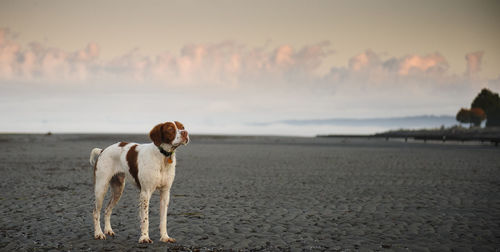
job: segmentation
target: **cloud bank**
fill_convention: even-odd
[[[423,79],[437,85],[448,82],[451,77],[457,82],[463,82],[469,77],[476,77],[480,74],[483,52],[479,51],[465,54],[467,69],[463,76],[451,76],[447,71],[449,66],[445,57],[438,52],[422,55],[411,54],[398,57],[383,58],[381,54],[368,50],[352,57],[349,61],[347,67],[331,67],[330,73],[320,73],[319,69],[326,58],[334,55],[329,42],[321,42],[295,49],[289,45],[282,45],[275,48],[253,47],[231,41],[209,44],[187,44],[178,52],[166,52],[155,55],[142,55],[138,49],[134,49],[109,61],[100,60],[100,46],[95,42],[89,42],[85,47],[75,51],[66,51],[36,42],[24,46],[17,42],[13,33],[7,29],[0,29],[0,80],[6,81],[11,80],[30,82],[59,82],[67,84],[95,81],[111,81],[122,82],[153,83],[176,86],[198,86],[202,85],[223,86],[255,85],[259,83],[290,84],[337,86],[345,83],[360,82],[360,85],[390,83],[398,82],[402,85],[411,84],[413,80],[421,81]]]
[[[467,106],[470,101],[483,86],[497,91],[500,87],[500,78],[489,80],[481,78],[482,51],[465,53],[466,71],[462,74],[450,74],[447,58],[438,52],[393,56],[368,50],[352,56],[345,66],[324,66],[327,57],[336,57],[332,45],[327,41],[315,43],[298,48],[287,45],[257,47],[231,41],[185,45],[177,52],[165,52],[154,55],[145,55],[137,48],[109,60],[100,59],[101,48],[97,42],[90,42],[76,51],[68,51],[36,42],[23,45],[16,40],[15,34],[7,29],[0,29],[0,90],[2,122],[7,122],[2,130],[15,130],[21,128],[29,131],[31,126],[71,130],[112,128],[117,123],[133,127],[139,122],[138,133],[146,130],[142,126],[156,123],[160,114],[194,123],[198,132],[252,133],[248,122],[265,122],[292,119],[306,119],[403,116],[428,114],[441,115],[453,115],[461,107]],[[238,128],[245,132],[228,132]],[[89,120],[94,117],[101,125]],[[78,121],[82,116],[87,124]],[[295,129],[287,132],[294,135]],[[270,131],[281,130],[270,127]]]

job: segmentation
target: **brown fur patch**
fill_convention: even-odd
[[[110,182],[111,185],[119,186],[123,185],[125,178],[125,174],[120,172],[120,173],[115,174],[111,179]]]
[[[137,163],[138,156],[138,152],[134,149],[136,149],[137,145],[133,145],[129,150],[127,153],[126,158],[129,167],[129,171],[132,176],[134,179],[139,189],[141,189],[140,180],[139,182],[138,173],[138,161]]]
[[[150,138],[156,146],[160,146],[161,144],[162,138],[162,134],[161,129],[163,125],[164,124],[158,124],[151,130],[149,134]]]
[[[166,122],[168,123],[159,124],[154,127],[150,132],[150,137],[153,142],[156,146],[160,146],[162,142],[163,143],[166,143],[171,144],[174,139],[175,139],[176,131],[176,126],[171,122]]]
[[[129,143],[127,142],[120,142],[118,146],[121,147],[123,147],[127,145]]]
[[[162,128],[162,141],[165,143],[171,144],[175,138],[176,134],[176,128],[173,122],[166,122]]]
[[[177,121],[174,121],[175,124],[179,130],[184,130],[185,129],[183,124]]]

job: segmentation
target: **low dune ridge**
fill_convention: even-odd
[[[173,185],[168,221],[168,234],[178,241],[174,244],[159,243],[159,193],[153,195],[150,208],[150,236],[154,244],[137,244],[140,232],[138,214],[138,191],[129,180],[122,198],[114,209],[111,220],[116,236],[103,241],[93,239],[92,211],[93,207],[93,171],[88,161],[90,150],[95,147],[105,147],[118,141],[137,142],[149,142],[147,135],[98,135],[54,134],[50,135],[0,134],[0,209],[0,249],[8,251],[37,249],[50,250],[163,250],[167,247],[175,251],[202,250],[262,250],[269,251],[294,249],[309,250],[400,250],[445,251],[455,249],[482,251],[494,251],[500,248],[500,159],[499,149],[487,144],[427,144],[420,142],[387,141],[379,139],[265,137],[193,136],[189,145],[179,148],[176,178]]]

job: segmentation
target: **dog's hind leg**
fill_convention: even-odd
[[[94,237],[96,239],[104,240],[106,237],[102,231],[100,224],[100,213],[102,206],[103,201],[108,188],[108,180],[106,179],[99,179],[99,177],[97,177],[95,187],[95,206],[93,211],[94,229],[95,230]]]
[[[110,181],[111,191],[112,193],[111,198],[105,210],[105,224],[104,233],[107,235],[114,236],[115,234],[111,228],[110,219],[112,212],[113,207],[117,204],[121,197],[125,184],[125,174],[123,173],[117,173],[112,177]]]

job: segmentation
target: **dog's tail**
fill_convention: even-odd
[[[90,160],[89,160],[92,167],[94,167],[100,154],[101,154],[103,150],[99,148],[95,148],[93,149],[92,150],[90,156]]]

